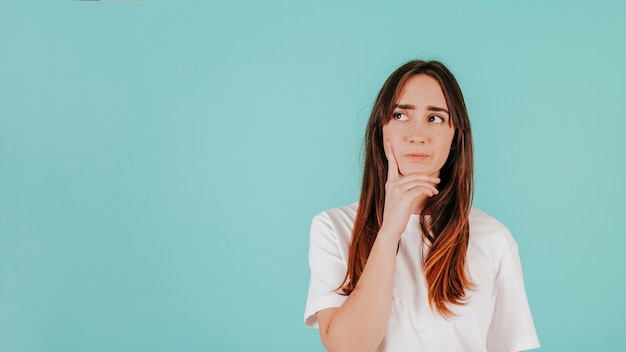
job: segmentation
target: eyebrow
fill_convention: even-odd
[[[414,110],[417,108],[413,105],[407,104],[394,104],[394,109],[396,108],[410,110]],[[427,109],[429,111],[444,112],[448,114],[449,116],[449,112],[447,109],[439,107],[433,106],[428,106]]]

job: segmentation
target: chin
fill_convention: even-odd
[[[400,167],[400,171],[402,175],[415,174],[417,173],[424,174],[432,176],[438,176],[439,172],[439,170],[434,170],[430,168],[416,167]]]

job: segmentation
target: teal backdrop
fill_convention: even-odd
[[[302,324],[308,284],[308,232],[312,216],[325,209],[349,204],[358,199],[361,168],[361,140],[372,103],[385,78],[399,65],[412,58],[439,59],[452,68],[464,92],[474,130],[476,157],[476,206],[505,222],[518,241],[529,299],[543,351],[626,351],[623,295],[626,290],[625,185],[626,2],[620,1],[377,1],[110,1],[2,2],[0,9],[0,352],[208,351],[324,351],[316,331]]]

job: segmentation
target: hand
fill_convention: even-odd
[[[414,202],[419,201],[424,201],[427,197],[431,197],[439,193],[435,185],[440,182],[439,178],[420,173],[414,173],[403,175],[399,171],[397,162],[392,148],[390,143],[386,142],[385,154],[388,160],[388,176],[385,188],[385,200],[383,216],[383,221],[380,232],[394,234],[399,239],[404,232],[410,216]]]

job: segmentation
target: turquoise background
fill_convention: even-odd
[[[489,1],[428,3],[415,1],[292,1],[143,1],[82,1],[2,3],[0,7],[0,351],[323,351],[316,331],[302,324],[308,281],[308,234],[311,217],[325,209],[349,204],[359,197],[361,139],[371,106],[384,79],[399,65],[413,58],[440,59],[453,70],[464,92],[474,130],[476,153],[476,206],[497,217],[511,229],[520,247],[528,296],[544,351],[626,351],[623,317],[626,268],[624,217],[626,195],[624,85],[626,77],[626,1]]]

